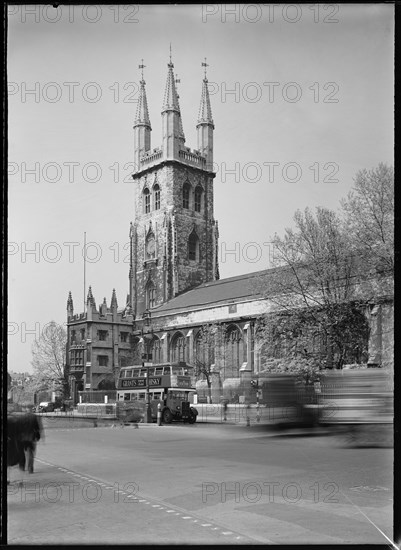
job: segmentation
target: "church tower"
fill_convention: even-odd
[[[198,285],[218,279],[218,229],[213,214],[213,177],[213,133],[214,129],[206,73],[207,62],[201,64],[205,67],[197,125],[198,139],[198,149],[194,150],[186,147],[178,95],[170,52],[162,112],[162,146],[151,150],[151,131],[143,72],[140,84],[140,93],[134,127],[134,152],[136,171],[133,175],[134,187],[135,219],[130,228],[130,267],[129,278],[130,284],[129,305],[138,319],[143,313]],[[139,67],[143,71],[143,63]]]

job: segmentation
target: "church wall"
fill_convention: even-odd
[[[230,321],[234,322],[240,318],[246,316],[258,316],[272,311],[273,305],[265,300],[251,300],[253,301],[241,302],[230,305],[226,304],[219,306],[214,306],[180,313],[176,313],[160,317],[156,314],[152,315],[152,325],[156,330],[166,327],[190,326],[194,324],[214,323],[226,321]],[[230,314],[230,309],[234,304],[236,307],[236,311]]]

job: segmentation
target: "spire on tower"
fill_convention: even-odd
[[[147,125],[151,130],[151,126],[149,116],[147,100],[145,86],[146,82],[144,81],[143,74],[143,70],[146,66],[143,63],[143,58],[142,63],[137,67],[141,70],[140,91],[134,125],[136,126],[139,125]]]
[[[116,295],[115,289],[113,287],[111,302],[111,308],[116,307],[116,308],[118,307]]]
[[[179,112],[178,98],[173,70],[174,66],[171,59],[171,44],[170,47],[170,61],[168,64],[168,72],[165,90],[163,108],[163,112],[167,110],[174,110]]]
[[[170,60],[168,64],[168,72],[165,90],[162,114],[162,130],[163,140],[162,147],[164,159],[179,159],[180,150],[184,149],[185,138],[183,129],[179,102],[179,98],[176,87],[176,82],[173,71],[174,67],[171,55],[171,44],[170,47]]]
[[[214,125],[212,115],[208,85],[208,81],[206,73],[206,68],[208,65],[205,57],[205,62],[202,62],[201,65],[204,69],[204,77],[202,85],[202,92],[200,105],[198,119],[198,124],[204,123]]]
[[[181,139],[185,144],[185,136],[182,123],[181,113],[180,112],[179,123],[179,139]],[[178,79],[178,75],[176,73],[175,78],[175,84],[180,83],[180,79]],[[177,90],[177,103],[179,111],[180,111],[179,99],[179,95]]]
[[[206,73],[206,68],[208,65],[205,57],[205,61],[200,64],[204,69],[204,76],[202,84],[202,90],[200,106],[199,110],[197,127],[198,141],[198,148],[201,153],[206,159],[206,169],[213,171],[213,137],[214,125],[212,115],[209,93],[208,86],[208,81]]]

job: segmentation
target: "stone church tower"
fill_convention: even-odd
[[[130,228],[130,253],[129,294],[128,305],[135,317],[141,317],[143,313],[198,285],[219,279],[218,262],[218,229],[213,214],[213,177],[213,133],[214,129],[206,73],[206,63],[202,64],[205,68],[197,126],[198,146],[196,151],[186,147],[179,102],[173,70],[174,66],[170,55],[162,112],[162,146],[151,150],[151,129],[143,73],[140,83],[140,93],[134,125],[134,161],[137,169],[133,175],[134,187],[135,219]]]

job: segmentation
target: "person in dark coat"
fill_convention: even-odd
[[[20,470],[25,471],[26,457],[28,458],[28,472],[33,474],[34,468],[34,457],[37,443],[43,436],[43,428],[41,419],[32,413],[21,414],[15,413],[8,416],[7,421],[7,466],[13,466],[18,464]]]

